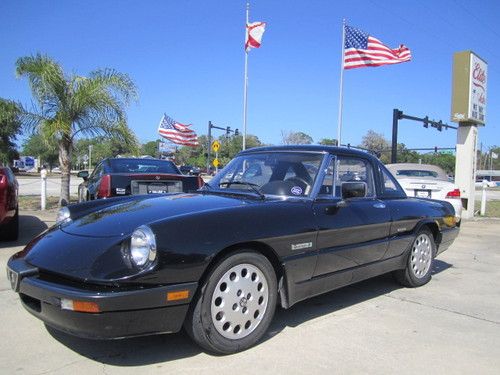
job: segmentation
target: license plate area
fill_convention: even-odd
[[[182,192],[182,181],[137,181],[133,180],[135,181],[131,181],[131,194],[135,195],[150,194],[162,194],[167,193]]]
[[[431,198],[431,190],[427,190],[415,189],[415,197],[424,198]]]

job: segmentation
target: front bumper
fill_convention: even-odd
[[[10,259],[7,266],[8,277],[14,290],[19,293],[22,304],[29,312],[49,325],[59,330],[81,337],[97,339],[110,339],[164,333],[171,333],[179,331],[184,321],[191,300],[197,288],[197,282],[126,290],[114,289],[93,290],[85,289],[83,282],[81,288],[47,281],[41,278],[37,269],[29,265],[22,259]],[[61,304],[62,299],[96,303],[99,307],[99,313],[88,313],[62,309]],[[186,299],[171,301],[167,300],[168,292],[188,291]]]

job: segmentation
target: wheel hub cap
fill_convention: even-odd
[[[229,269],[218,281],[212,297],[211,306],[211,313],[212,321],[217,331],[223,336],[229,339],[240,339],[252,333],[260,323],[266,312],[269,296],[268,284],[262,271],[254,265],[250,264],[240,264]]]
[[[432,255],[432,251],[431,240],[427,234],[422,234],[417,237],[414,243],[412,249],[410,261],[411,269],[413,273],[417,278],[421,278],[425,276],[428,272],[431,265]]]

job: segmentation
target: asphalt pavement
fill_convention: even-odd
[[[0,272],[0,359],[1,374],[167,374],[312,374],[390,373],[407,374],[498,374],[500,369],[500,252],[498,245],[500,238],[500,219],[464,221],[460,235],[452,247],[438,258],[435,264],[432,281],[424,287],[413,289],[402,288],[386,275],[335,291],[300,303],[287,310],[278,310],[268,333],[259,345],[242,353],[228,356],[212,356],[201,351],[184,333],[111,341],[95,341],[76,338],[46,327],[22,308],[17,295],[11,291],[4,272]],[[22,237],[15,243],[0,243],[0,268],[5,266],[8,257],[21,249],[35,235],[54,223],[55,211],[39,212],[21,212]]]

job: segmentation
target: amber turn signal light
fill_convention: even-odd
[[[65,310],[70,310],[79,312],[94,313],[99,313],[100,309],[96,302],[92,302],[84,301],[80,301],[65,299],[61,299],[61,308]]]
[[[167,294],[167,301],[174,301],[186,299],[189,297],[189,290],[183,290],[179,291],[169,292]]]

